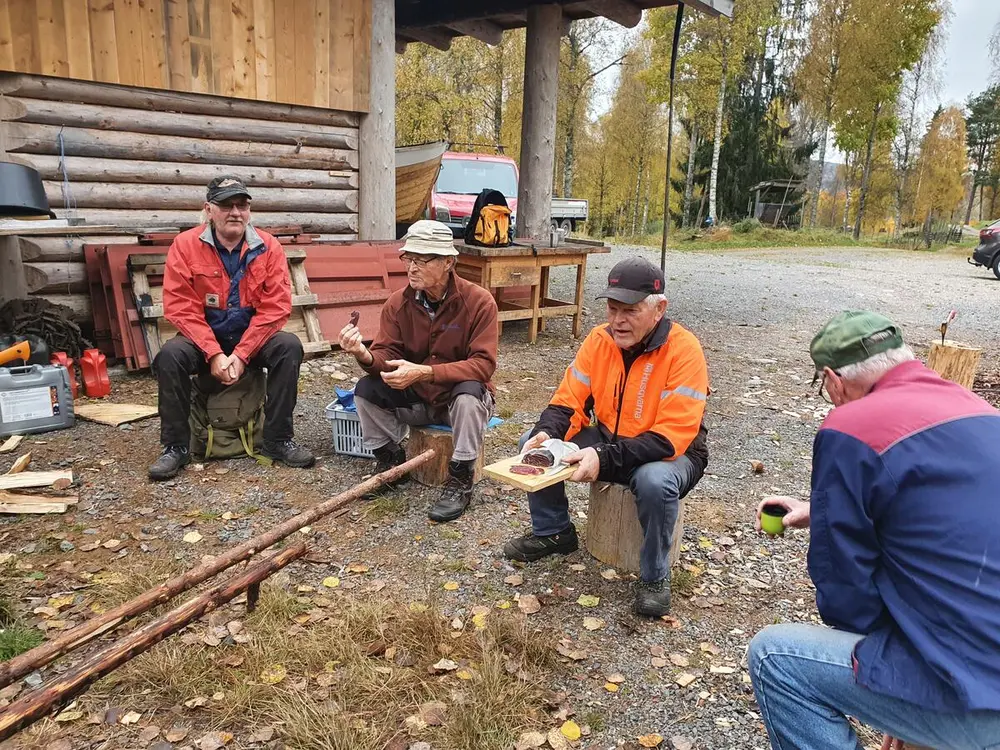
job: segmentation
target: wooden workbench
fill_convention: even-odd
[[[468,245],[460,241],[455,242],[460,254],[456,269],[460,276],[490,290],[498,303],[498,325],[501,335],[504,321],[530,320],[528,340],[534,344],[548,317],[573,316],[573,335],[578,338],[581,334],[584,290],[587,260],[590,254],[611,252],[609,248],[599,243],[572,242],[555,247],[549,247],[526,240],[517,240],[514,245],[506,247],[483,247]],[[571,303],[549,297],[549,270],[555,266],[577,266],[574,300]],[[527,299],[522,295],[527,288]]]

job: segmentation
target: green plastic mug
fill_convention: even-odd
[[[785,528],[783,522],[783,518],[788,512],[786,508],[780,505],[774,504],[764,505],[760,517],[760,522],[762,530],[773,536],[778,536],[783,535]]]

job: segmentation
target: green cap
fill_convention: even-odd
[[[813,339],[810,346],[810,355],[819,374],[826,366],[835,371],[843,367],[863,361],[877,354],[903,346],[901,329],[887,318],[877,313],[866,311],[847,311],[838,315],[828,322]]]

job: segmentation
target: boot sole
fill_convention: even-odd
[[[538,553],[522,553],[518,551],[510,551],[505,547],[503,551],[504,556],[508,559],[523,562],[534,562],[554,554],[568,555],[579,550],[578,544],[571,548],[546,550]]]
[[[440,523],[444,523],[456,520],[462,516],[468,509],[470,503],[467,503],[465,507],[464,507],[456,513],[445,514],[437,513],[432,509],[428,512],[428,518],[433,521]]]

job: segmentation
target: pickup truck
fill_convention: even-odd
[[[518,169],[514,160],[506,156],[451,152],[446,152],[442,157],[441,169],[431,195],[428,217],[448,224],[457,238],[463,235],[476,198],[484,188],[496,189],[504,195],[516,220],[518,184]],[[551,213],[552,227],[568,233],[575,230],[587,220],[589,204],[585,199],[553,198]]]

